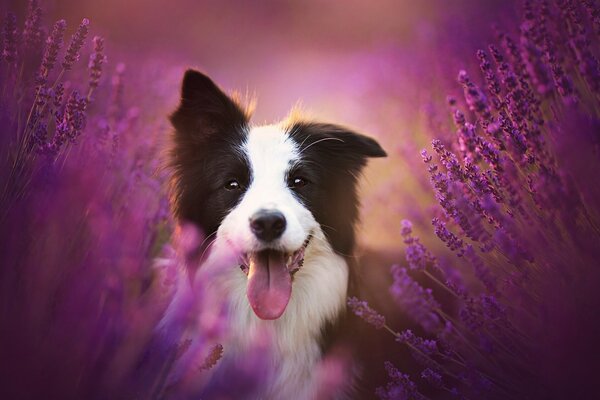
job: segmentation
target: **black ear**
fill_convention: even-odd
[[[354,132],[346,130],[341,130],[336,135],[339,139],[343,140],[345,145],[348,149],[366,157],[371,157],[375,158],[382,157],[387,157],[387,153],[383,149],[377,141],[370,137]]]
[[[170,117],[170,119],[178,134],[191,135],[199,139],[212,134],[240,128],[248,123],[248,117],[242,108],[219,88],[212,80],[205,75],[195,70],[190,69],[185,72],[182,84],[180,105]]]
[[[368,157],[386,157],[387,153],[383,149],[378,142],[371,138],[338,125],[312,122],[295,122],[288,130],[291,136],[301,143],[301,152],[309,148],[315,148],[312,150],[320,150],[334,157],[346,157],[354,159],[364,159]]]

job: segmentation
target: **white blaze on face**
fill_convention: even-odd
[[[281,237],[271,245],[289,254],[299,249],[311,231],[319,227],[309,210],[304,207],[295,196],[287,184],[287,173],[290,167],[299,157],[299,152],[296,144],[279,125],[269,125],[252,128],[246,141],[242,146],[241,150],[246,156],[250,164],[250,170],[251,181],[240,203],[224,218],[217,235],[225,238],[241,252],[253,252],[263,249],[264,245],[254,236],[250,229],[249,220],[258,210],[276,210],[282,213],[286,220],[286,228]]]

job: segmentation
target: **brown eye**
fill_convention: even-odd
[[[239,190],[241,187],[240,183],[236,180],[229,180],[225,185],[225,189],[233,191],[234,190]]]
[[[298,176],[291,178],[289,184],[290,187],[296,189],[302,188],[308,184],[308,182],[305,178]]]

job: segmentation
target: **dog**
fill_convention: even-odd
[[[211,381],[231,379],[226,377],[259,342],[269,354],[265,374],[269,378],[241,397],[268,399],[311,399],[324,396],[319,383],[318,366],[334,350],[344,334],[340,329],[346,314],[346,303],[353,280],[353,255],[359,211],[358,180],[369,158],[387,156],[385,151],[375,140],[341,126],[293,117],[277,124],[258,126],[250,125],[250,115],[238,101],[229,96],[207,76],[195,70],[187,70],[183,78],[180,104],[170,117],[174,130],[173,145],[169,156],[172,173],[170,191],[173,214],[177,221],[197,227],[207,238],[202,246],[200,264],[191,281],[183,279],[179,282],[176,295],[167,313],[175,313],[185,292],[214,293],[209,305],[204,304],[203,310],[214,313],[222,309],[228,330],[222,337],[223,356],[204,383],[204,393],[210,393]],[[355,372],[349,371],[343,384],[326,397],[341,398],[352,396],[351,376]]]

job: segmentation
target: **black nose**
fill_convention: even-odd
[[[286,220],[283,214],[279,211],[267,210],[260,210],[253,215],[250,219],[250,229],[258,239],[268,242],[276,239],[280,237],[286,228]]]

